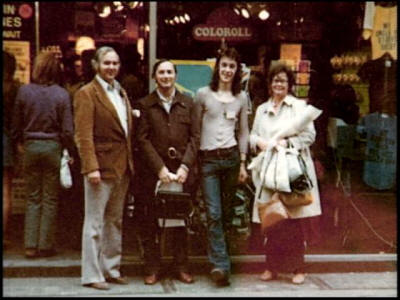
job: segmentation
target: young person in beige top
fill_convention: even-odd
[[[247,114],[247,103],[245,94],[241,90],[240,84],[241,78],[241,67],[239,54],[235,49],[229,48],[221,51],[218,57],[210,85],[199,89],[195,97],[196,108],[201,124],[200,151],[201,181],[204,198],[207,208],[208,230],[208,257],[213,266],[211,277],[218,286],[229,286],[230,262],[224,230],[229,218],[231,204],[235,195],[235,187],[238,182],[244,182],[248,177],[245,165],[249,134]],[[236,125],[238,125],[238,131],[235,135]]]

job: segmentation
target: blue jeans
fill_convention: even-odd
[[[26,196],[25,227],[24,238],[25,248],[37,248],[41,250],[49,250],[55,247],[55,235],[58,207],[59,185],[60,161],[62,148],[59,142],[51,140],[27,140],[24,145],[24,154],[23,159]]]
[[[208,255],[209,261],[213,264],[214,268],[218,268],[223,270],[230,274],[231,266],[228,250],[227,242],[225,238],[225,224],[229,222],[231,217],[231,208],[234,198],[238,177],[240,165],[240,157],[238,151],[234,151],[228,157],[220,158],[203,158],[201,162],[201,179],[203,194],[207,210],[208,246]]]

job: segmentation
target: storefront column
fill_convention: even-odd
[[[37,1],[36,0],[34,4],[35,6],[35,36],[36,52],[36,56],[39,52],[40,46],[39,40],[40,42],[40,38],[39,33],[40,33],[39,28],[39,2]]]
[[[157,2],[153,1],[150,2],[149,11],[149,22],[150,26],[149,39],[149,92],[153,91],[155,88],[155,84],[152,79],[151,76],[151,69],[154,64],[156,60],[156,51],[157,47],[156,43],[157,35]]]

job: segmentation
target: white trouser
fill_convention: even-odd
[[[96,185],[89,183],[86,175],[84,178],[85,202],[85,212],[82,241],[82,276],[81,280],[82,284],[87,284],[97,282],[104,282],[106,277],[120,277],[120,271],[119,271],[122,252],[122,228],[123,210],[125,198],[128,189],[129,177],[127,173],[120,179],[102,179],[100,183]]]

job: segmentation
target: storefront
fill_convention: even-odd
[[[397,243],[396,220],[397,111],[396,107],[397,31],[397,2],[370,3],[362,2],[69,2],[45,2],[25,3],[8,1],[3,4],[3,50],[13,52],[18,60],[17,78],[24,83],[29,82],[30,68],[35,54],[40,50],[57,51],[62,55],[67,73],[72,73],[74,59],[78,55],[82,60],[84,70],[90,59],[83,52],[106,44],[115,47],[131,70],[142,82],[143,86],[132,101],[147,94],[153,86],[148,74],[153,61],[160,58],[174,59],[178,65],[178,87],[191,95],[202,85],[207,84],[207,76],[211,76],[214,57],[223,40],[241,53],[246,73],[243,86],[248,93],[254,111],[258,104],[266,100],[260,85],[266,68],[275,61],[282,60],[292,66],[296,74],[295,95],[323,109],[324,113],[315,123],[318,135],[312,150],[320,171],[319,180],[323,214],[314,220],[315,224],[311,229],[318,229],[316,243],[308,245],[307,253],[362,253],[395,252]],[[233,254],[262,254],[259,233],[254,225],[242,226],[245,237],[240,237],[231,250]],[[15,180],[13,212],[16,216],[24,213],[23,180],[18,176]],[[200,230],[192,238],[192,255],[204,255],[206,247],[204,231]],[[127,245],[136,243],[134,237],[125,235]],[[81,37],[88,37],[82,48],[77,49]],[[133,221],[126,219],[126,226],[134,226]],[[192,75],[204,74],[202,81]],[[73,216],[78,212],[69,212],[65,215]],[[66,192],[62,200],[69,201]],[[64,225],[69,220],[59,220]],[[61,203],[61,209],[69,207]]]

